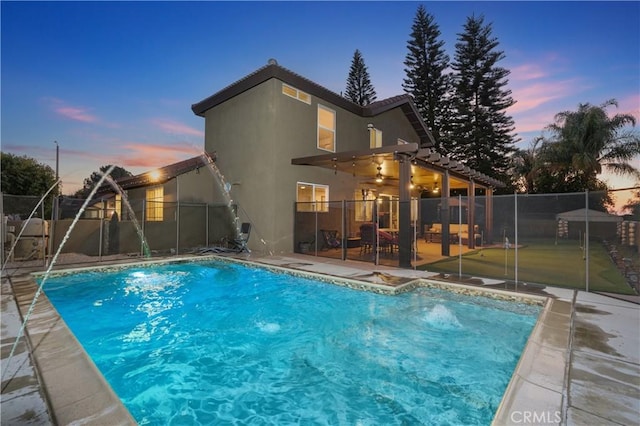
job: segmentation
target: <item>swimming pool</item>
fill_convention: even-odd
[[[44,288],[47,295],[125,405],[140,424],[206,424],[225,422],[267,424],[300,423],[349,424],[489,424],[541,308],[537,306],[461,295],[441,290],[424,288],[396,296],[382,296],[258,268],[217,261],[134,267],[111,272],[88,272],[49,278]]]

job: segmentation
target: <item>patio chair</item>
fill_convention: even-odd
[[[361,247],[360,255],[372,250],[376,245],[376,235],[375,231],[377,228],[375,224],[371,223],[365,223],[360,226]],[[378,248],[385,252],[388,250],[392,252],[394,244],[397,244],[397,239],[387,232],[382,231],[378,231],[378,240],[377,242]]]
[[[247,222],[241,224],[240,233],[236,239],[231,242],[232,248],[236,249],[239,252],[245,252],[243,251],[249,252],[247,245],[250,236],[251,228],[251,223],[245,223]]]
[[[319,230],[322,234],[325,248],[330,249],[336,249],[341,247],[342,245],[338,236],[338,230]]]

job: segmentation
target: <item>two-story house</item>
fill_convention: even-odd
[[[205,151],[216,153],[218,167],[229,182],[233,182],[233,198],[242,208],[273,253],[295,251],[294,220],[296,202],[311,202],[307,206],[298,203],[297,210],[324,211],[329,201],[352,200],[359,194],[375,198],[387,193],[399,201],[393,220],[399,231],[401,267],[409,265],[408,252],[401,249],[410,239],[408,223],[411,215],[408,201],[416,195],[411,188],[419,187],[446,199],[452,188],[463,188],[470,197],[479,192],[489,196],[500,183],[434,152],[432,137],[409,95],[402,95],[379,101],[363,107],[269,60],[268,64],[192,106],[193,113],[205,119]],[[448,232],[448,217],[442,217],[443,233]],[[473,208],[468,208],[469,225],[473,227]],[[443,254],[448,254],[448,244],[443,244]]]

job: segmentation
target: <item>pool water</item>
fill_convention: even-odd
[[[202,262],[135,267],[112,272],[88,272],[49,278],[44,287],[46,294],[139,424],[348,424],[368,425],[419,424],[490,424],[541,307],[424,288],[396,296],[385,296],[228,262]]]

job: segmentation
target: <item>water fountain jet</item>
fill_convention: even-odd
[[[102,176],[96,184],[77,213],[73,221],[62,240],[45,273],[37,289],[33,299],[19,329],[6,362],[8,366],[14,354],[20,339],[24,333],[24,330],[29,319],[35,307],[35,305],[39,297],[51,271],[61,251],[78,221],[93,197],[106,178],[113,170],[115,166],[112,165]],[[0,381],[4,381],[5,374],[10,368],[5,368],[0,378]]]

